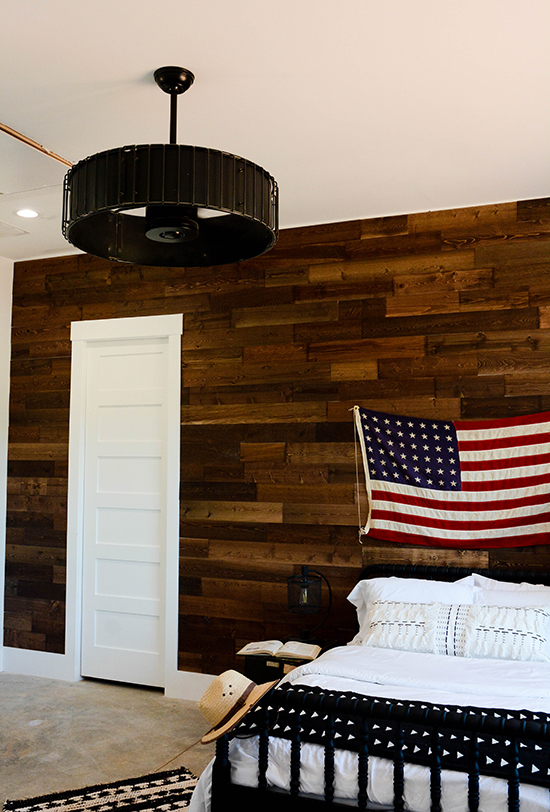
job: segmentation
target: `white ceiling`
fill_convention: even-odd
[[[153,82],[153,70],[164,65],[181,65],[196,73],[195,85],[179,100],[178,141],[237,153],[265,167],[280,183],[280,226],[285,227],[543,197],[550,195],[550,3],[546,0],[258,0],[140,0],[16,0],[4,3],[0,19],[0,121],[74,163],[98,151],[129,144],[169,142],[169,99]],[[67,167],[0,132],[0,256],[18,260],[75,252],[60,234],[62,183]],[[15,212],[24,205],[38,209],[41,217],[24,221]]]

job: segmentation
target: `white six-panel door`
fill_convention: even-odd
[[[168,338],[153,338],[101,341],[88,344],[86,355],[86,416],[83,509],[82,651],[81,674],[86,676],[154,686],[164,686],[166,551],[166,495],[168,424]]]

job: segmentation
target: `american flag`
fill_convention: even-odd
[[[369,515],[362,532],[371,532],[377,539],[412,544],[458,548],[482,548],[550,544],[550,412],[506,419],[477,421],[447,421],[406,417],[377,412],[355,406],[355,421],[362,452],[369,505]]]

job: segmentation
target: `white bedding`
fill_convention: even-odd
[[[374,696],[489,708],[525,709],[550,713],[550,663],[471,659],[350,645],[328,651],[316,660],[292,671],[283,681]],[[257,739],[232,739],[230,746],[233,782],[255,787],[257,780]],[[405,806],[413,812],[428,812],[430,807],[429,770],[417,765],[405,765]],[[391,806],[393,795],[393,765],[384,759],[371,757],[369,767],[369,800],[385,809]],[[302,747],[301,792],[323,795],[323,747],[306,743]],[[467,808],[467,776],[463,773],[442,771],[442,804],[444,812],[465,812]],[[357,794],[357,755],[349,751],[337,750],[335,792],[337,798],[354,798]],[[289,763],[289,741],[270,737],[268,779],[271,786],[288,789]],[[480,782],[480,812],[501,812],[506,809],[507,786],[501,778],[481,777]],[[550,808],[550,792],[542,787],[522,785],[520,795],[522,812],[541,812]],[[189,807],[190,812],[210,812],[210,791],[211,769],[211,764],[202,775]]]
[[[422,699],[434,702],[451,701],[449,695],[455,696],[455,704],[472,704],[487,707],[502,707],[504,698],[515,705],[503,703],[509,708],[527,707],[532,710],[550,710],[550,663],[465,658],[349,645],[330,650],[317,659],[294,670],[285,677],[284,682],[306,682],[305,677],[320,677],[320,681],[306,684],[320,684],[331,689],[333,679],[343,678],[367,684],[360,688],[355,684],[345,690],[360,690],[365,694],[371,695],[370,683],[375,685],[375,695],[414,699],[410,689],[424,691]],[[396,690],[380,694],[381,686],[404,689],[401,696],[395,696]],[[533,707],[524,704],[519,697],[534,701]],[[445,699],[437,698],[445,693]],[[465,695],[473,697],[471,702]],[[546,707],[538,707],[542,702]]]

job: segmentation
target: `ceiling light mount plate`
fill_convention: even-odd
[[[154,73],[154,79],[160,89],[169,94],[175,93],[179,95],[187,91],[194,83],[195,77],[193,73],[185,68],[173,66],[166,66],[157,69]]]
[[[190,267],[220,265],[249,259],[263,254],[275,244],[278,236],[278,186],[273,177],[261,167],[241,157],[217,150],[176,144],[176,98],[194,83],[194,75],[185,68],[166,66],[155,71],[154,78],[158,86],[171,96],[170,143],[126,146],[93,155],[74,165],[65,176],[62,229],[65,238],[76,247],[98,257],[137,264],[164,267]],[[204,217],[205,212],[224,216]],[[145,217],[137,214],[139,209],[145,209]]]

